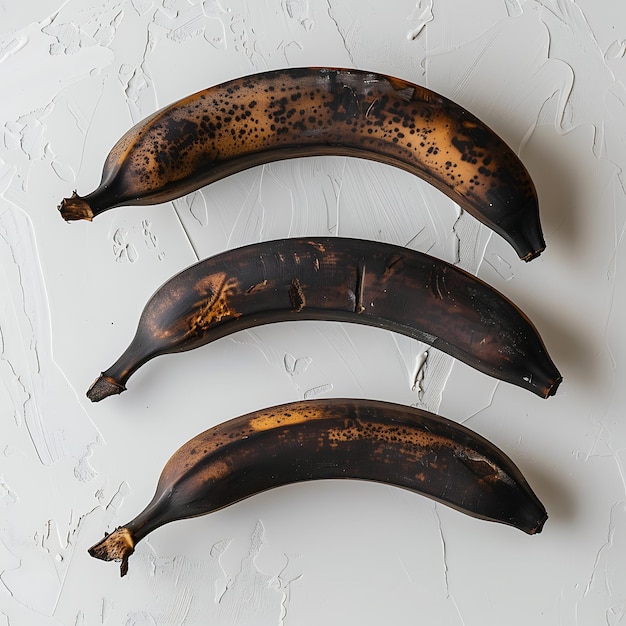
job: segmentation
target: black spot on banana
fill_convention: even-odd
[[[246,168],[282,159],[318,155],[339,155],[371,159],[405,169],[434,185],[476,218],[507,240],[524,261],[536,257],[545,247],[539,217],[537,196],[532,180],[519,158],[495,132],[461,106],[423,87],[399,79],[375,73],[349,69],[298,68],[272,71],[244,77],[208,88],[165,107],[134,126],[114,146],[106,159],[99,188],[83,197],[77,195],[64,199],[58,209],[65,220],[91,219],[106,210],[123,205],[146,205],[169,201]]]
[[[170,522],[207,514],[272,488],[304,481],[342,478],[367,480],[409,489],[474,517],[513,526],[529,534],[540,533],[547,518],[546,510],[512,460],[493,444],[473,431],[448,419],[414,408],[374,400],[329,399],[295,402],[254,412],[225,422],[206,431],[187,442],[166,463],[151,502],[138,516],[89,549],[91,555],[102,560],[121,560],[121,576],[127,574],[128,560],[138,542],[158,528]]]
[[[97,378],[86,394],[93,402],[124,391],[129,377],[146,362],[159,355],[190,350],[237,331],[267,323],[295,320],[328,320],[352,322],[388,329],[428,343],[486,374],[529,390],[542,397],[553,395],[562,379],[533,324],[514,304],[484,282],[459,268],[428,255],[399,246],[357,239],[327,238],[290,238],[254,244],[221,253],[193,265],[170,279],[155,292],[143,310],[135,336],[117,361]]]

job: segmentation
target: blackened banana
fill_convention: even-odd
[[[131,128],[112,149],[105,162],[99,188],[82,198],[76,194],[63,200],[59,208],[64,220],[91,219],[106,210],[123,205],[145,205],[169,201],[246,168],[281,159],[317,155],[340,155],[365,158],[400,167],[428,181],[510,243],[521,258],[528,261],[541,253],[545,246],[540,224],[537,196],[533,182],[521,161],[497,134],[461,106],[423,87],[386,75],[351,69],[299,68],[265,72],[230,81],[199,92],[167,106]]]
[[[493,444],[469,429],[445,418],[414,408],[372,400],[331,399],[296,402],[258,411],[227,421],[204,432],[183,445],[169,460],[162,471],[153,499],[139,515],[89,549],[91,555],[102,560],[121,560],[121,576],[127,574],[128,560],[138,542],[158,528],[170,522],[207,514],[269,489],[302,481],[343,478],[367,480],[409,489],[477,518],[511,525],[529,534],[540,533],[547,518],[546,510],[512,460]]]
[[[92,384],[86,395],[93,401],[124,391],[129,377],[146,362],[159,355],[193,349],[239,330],[273,322],[303,319],[347,321],[388,329],[423,341],[491,376],[530,390],[543,398],[554,394],[561,378],[533,324],[514,304],[484,282],[457,267],[425,254],[395,245],[357,239],[328,237],[324,238],[290,238],[254,244],[224,252],[191,266],[170,279],[155,292],[144,308],[133,340],[117,361]]]

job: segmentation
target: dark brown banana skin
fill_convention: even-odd
[[[486,374],[529,390],[542,397],[553,395],[562,379],[533,324],[514,304],[484,282],[457,267],[428,255],[399,246],[379,242],[337,237],[319,238],[290,238],[254,244],[224,252],[189,267],[172,278],[159,288],[147,303],[141,315],[135,337],[119,359],[94,382],[87,393],[92,402],[123,391],[130,376],[147,361],[161,354],[190,350],[237,331],[267,323],[300,319],[346,321],[388,329],[428,343]]]
[[[206,89],[163,108],[129,130],[112,149],[105,162],[100,186],[90,194],[63,199],[59,209],[65,220],[88,219],[116,206],[156,204],[172,200],[246,168],[282,159],[318,155],[339,155],[365,158],[400,167],[428,181],[511,244],[522,259],[531,260],[545,249],[535,187],[523,163],[498,135],[468,111],[448,99],[421,86],[381,74],[353,69],[298,68],[271,71],[240,78]]]
[[[204,432],[183,445],[169,460],[162,471],[153,499],[139,515],[88,550],[91,555],[104,560],[121,560],[121,575],[127,574],[128,560],[138,542],[159,527],[170,522],[207,514],[272,488],[303,481],[345,478],[372,481],[404,488],[426,496],[476,518],[511,525],[529,534],[540,533],[547,518],[546,510],[512,460],[491,442],[458,423],[418,409],[374,400],[320,399],[290,403],[258,411],[227,421]]]

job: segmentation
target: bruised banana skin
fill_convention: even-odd
[[[129,377],[149,360],[159,355],[190,350],[240,330],[275,322],[295,320],[322,320],[352,322],[387,329],[428,343],[486,374],[529,390],[542,397],[553,396],[562,378],[531,321],[509,300],[481,280],[459,268],[428,255],[396,245],[358,239],[327,237],[323,238],[289,238],[249,245],[221,253],[193,265],[171,278],[154,293],[142,312],[134,338],[115,363],[98,377],[86,394],[93,402],[124,391]]]
[[[345,478],[372,481],[408,489],[477,518],[510,525],[530,534],[540,533],[547,518],[546,510],[512,460],[488,440],[456,422],[418,409],[374,400],[320,399],[290,403],[254,412],[222,423],[189,440],[167,462],[161,474],[153,499],[139,515],[89,549],[91,556],[104,560],[121,560],[121,576],[127,574],[128,560],[137,543],[153,531],[169,522],[205,515],[272,488],[303,481]]]
[[[282,159],[318,155],[340,155],[370,159],[402,168],[428,181],[511,244],[521,259],[529,261],[544,250],[536,189],[523,163],[498,135],[461,106],[421,86],[381,74],[351,69],[299,68],[260,73],[213,86],[167,106],[134,126],[117,142],[106,159],[99,188],[84,197],[74,195],[63,200],[59,208],[64,220],[92,219],[104,211],[124,205],[146,205],[170,201],[244,169]]]

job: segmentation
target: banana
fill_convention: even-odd
[[[127,574],[129,558],[138,542],[158,528],[169,522],[205,515],[272,488],[302,481],[343,478],[367,480],[409,489],[476,518],[510,525],[529,534],[540,533],[547,518],[546,510],[512,460],[493,444],[469,429],[443,417],[417,409],[380,401],[343,399],[318,400],[290,403],[254,412],[222,423],[193,438],[178,449],[164,466],[153,499],[138,516],[90,548],[88,553],[97,559],[121,561],[121,576]]]
[[[193,265],[168,280],[154,293],[142,312],[134,338],[115,363],[99,375],[86,394],[93,402],[124,391],[129,377],[146,362],[159,355],[190,350],[237,331],[267,323],[302,319],[346,321],[388,329],[428,343],[486,374],[529,390],[542,397],[553,395],[562,379],[533,324],[514,304],[484,282],[455,266],[425,254],[396,245],[350,238],[327,237],[323,238],[289,238],[253,244],[221,253]]]
[[[241,170],[276,160],[316,155],[339,155],[366,158],[402,168],[431,183],[512,245],[519,257],[527,261],[539,255],[545,248],[535,187],[521,160],[494,131],[458,104],[426,88],[390,76],[352,69],[301,68],[270,71],[240,78],[198,92],[161,109],[130,129],[114,146],[105,161],[100,185],[90,195],[66,197],[58,207],[64,220],[92,219],[106,210],[124,205],[146,205],[170,201]]]

